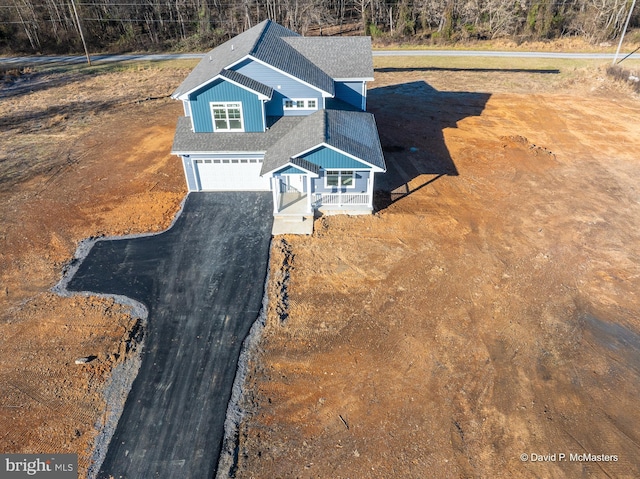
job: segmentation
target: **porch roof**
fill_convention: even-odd
[[[283,165],[279,166],[273,170],[267,171],[262,170],[261,175],[263,176],[269,174],[279,173],[282,174],[289,174],[293,173],[302,174],[306,173],[316,177],[319,175],[320,167],[317,165],[308,161],[303,158],[293,158]]]
[[[266,152],[261,174],[265,174],[273,171],[293,160],[302,160],[312,164],[303,157],[304,153],[322,146],[327,145],[362,161],[379,171],[387,171],[374,117],[370,113],[355,111],[329,110],[320,110],[315,113],[305,117],[288,133],[283,136],[270,147]]]

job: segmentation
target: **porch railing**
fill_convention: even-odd
[[[278,191],[282,194],[285,193],[297,193],[300,191],[294,187],[287,185],[285,182],[281,181],[279,182],[280,186],[280,191]]]
[[[358,205],[369,205],[369,195],[366,193],[314,193],[312,199],[315,207],[319,207],[325,205],[329,206]]]

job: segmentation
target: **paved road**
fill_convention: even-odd
[[[433,56],[456,57],[495,57],[518,58],[544,58],[567,59],[613,59],[616,54],[610,53],[581,53],[559,52],[530,52],[508,51],[475,51],[453,50],[390,50],[386,51],[373,51],[373,56]],[[622,53],[618,56],[621,58],[627,55]]]
[[[264,290],[272,225],[271,193],[190,193],[181,215],[172,229],[160,235],[124,240],[110,240],[97,242],[68,285],[69,290],[119,294],[131,297],[147,305],[149,312],[141,367],[128,398],[98,477],[105,478],[112,474],[115,478],[207,479],[214,477],[222,444],[225,418],[242,342],[259,313]]]
[[[544,58],[567,59],[614,59],[614,53],[577,53],[555,52],[528,52],[506,51],[474,51],[452,50],[374,50],[372,56],[433,56],[456,57],[496,57],[519,58]],[[178,59],[201,59],[203,54],[193,53],[191,54],[136,54],[114,55],[100,55],[90,56],[93,63],[109,63],[127,61],[154,61]],[[28,56],[26,57],[0,57],[0,64],[21,64],[25,63],[42,64],[60,63],[77,64],[86,62],[86,57],[82,56]],[[640,53],[635,53],[631,58],[636,59],[640,57]],[[624,58],[628,53],[621,53],[618,58]]]

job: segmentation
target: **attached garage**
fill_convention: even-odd
[[[227,158],[223,159],[217,158],[192,158],[191,163],[193,183],[189,188],[198,191],[224,191],[228,190],[239,191],[268,191],[270,187],[269,178],[264,178],[260,176],[262,164],[262,159],[250,158]],[[190,166],[185,161],[185,170]]]

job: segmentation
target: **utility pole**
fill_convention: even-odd
[[[613,65],[615,65],[623,42],[624,37],[634,9],[637,0],[633,0],[624,28],[622,32],[621,38],[614,58],[612,64]]]
[[[71,4],[72,4],[79,32],[85,52],[87,60],[89,66],[91,66],[91,62],[89,54],[83,33],[83,32],[77,11],[76,7],[75,0],[71,0]]]

